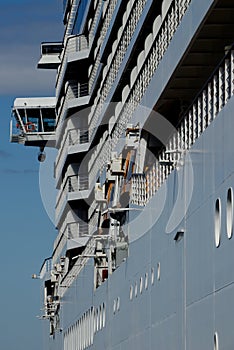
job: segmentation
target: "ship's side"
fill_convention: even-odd
[[[94,0],[64,0],[64,43],[43,43],[39,68],[57,69],[56,98],[16,99],[13,111],[15,122],[11,129],[11,141],[40,147],[39,161],[44,160],[44,148],[48,146],[58,148],[54,169],[58,193],[56,204],[56,226],[58,233],[51,258],[46,259],[40,271],[42,281],[43,311],[48,338],[47,349],[83,350],[88,348],[113,350],[134,349],[231,349],[234,345],[232,326],[234,322],[233,224],[234,157],[233,153],[234,67],[234,5],[232,0]]]

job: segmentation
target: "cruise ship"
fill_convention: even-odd
[[[64,35],[61,42],[42,42],[38,69],[56,69],[55,96],[42,98],[16,98],[13,105],[10,132],[11,142],[39,148],[38,161],[45,162],[47,146],[57,149],[54,170],[57,192],[55,207],[55,223],[57,234],[50,257],[45,259],[40,270],[42,301],[41,317],[46,333],[46,349],[67,350],[143,350],[186,350],[234,350],[234,240],[233,235],[234,131],[234,0],[63,0],[63,15]]]

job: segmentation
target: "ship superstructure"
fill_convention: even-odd
[[[39,160],[44,160],[44,147],[54,147],[59,151],[53,167],[58,193],[55,205],[57,236],[51,258],[46,259],[40,271],[43,287],[44,319],[48,320],[48,349],[81,350],[88,348],[115,350],[126,349],[231,349],[234,345],[232,326],[234,320],[233,234],[233,188],[234,184],[233,139],[232,135],[234,102],[234,4],[232,0],[64,0],[64,35],[62,43],[42,43],[38,68],[57,69],[56,96],[52,98],[21,98],[14,101],[11,141],[40,148]]]

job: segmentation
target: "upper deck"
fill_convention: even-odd
[[[11,122],[10,133],[10,138],[11,142],[22,143],[29,146],[37,146],[43,148],[46,146],[49,147],[55,147],[55,124],[56,120],[55,113],[55,97],[45,97],[43,98],[16,98],[13,105],[12,114],[13,117]]]

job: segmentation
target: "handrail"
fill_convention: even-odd
[[[77,262],[72,268],[64,277],[59,287],[59,295],[62,297],[66,291],[67,287],[68,289],[72,283],[86,264],[88,260],[90,255],[94,254],[94,253],[96,246],[96,239],[93,237],[91,237],[88,242],[83,252],[79,258],[78,257]]]
[[[61,117],[67,109],[67,104],[70,100],[79,98],[84,97],[89,95],[89,84],[87,83],[80,83],[77,81],[71,80],[73,81],[68,81],[67,84],[64,95],[60,99],[60,104],[62,99],[62,104],[58,107],[58,111],[57,113],[58,117],[57,119],[57,123],[61,122],[64,118],[61,118]]]
[[[66,131],[64,138],[62,142],[62,145],[58,154],[55,161],[55,170],[57,175],[57,169],[59,165],[60,161],[68,151],[68,147],[71,146],[79,144],[84,144],[89,142],[89,129],[87,128],[71,128]]]
[[[58,91],[60,90],[62,79],[63,81],[62,72],[63,74],[66,59],[69,53],[75,52],[79,52],[89,48],[89,43],[87,38],[84,34],[80,34],[78,35],[74,35],[68,36],[65,40],[65,44],[60,58],[61,60],[60,66],[59,66],[55,85]]]
[[[59,210],[61,205],[63,202],[66,195],[71,192],[76,192],[86,190],[89,188],[89,177],[85,174],[76,174],[78,175],[73,175],[67,176],[65,181],[62,185],[57,197],[55,206],[56,210]]]
[[[46,273],[50,271],[51,271],[52,265],[52,257],[48,257],[50,258],[46,258],[44,261],[40,270],[39,277],[40,275],[40,279],[43,279]]]
[[[55,240],[54,243],[53,261],[56,261],[62,250],[67,239],[73,239],[84,236],[87,236],[89,231],[88,228],[88,224],[82,221],[75,221],[73,222],[66,223],[66,224],[65,228],[61,231],[60,231]]]

